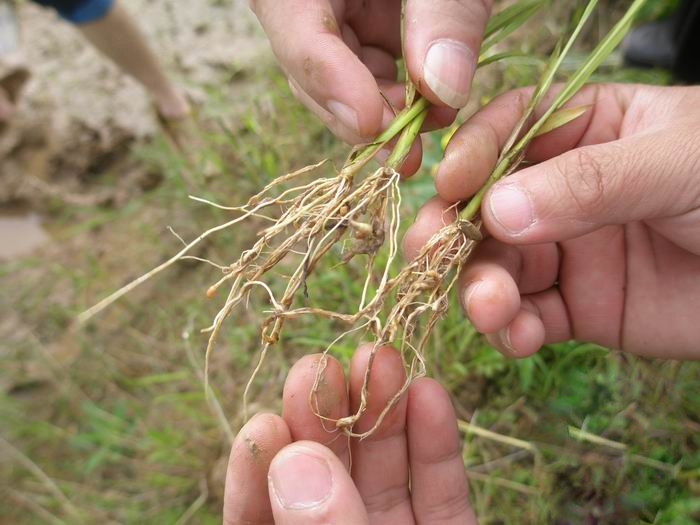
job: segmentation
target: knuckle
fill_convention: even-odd
[[[616,160],[613,155],[602,155],[598,152],[594,152],[587,148],[580,148],[572,152],[560,162],[555,164],[557,170],[558,180],[562,182],[565,193],[576,206],[576,212],[593,213],[601,212],[606,205],[606,197],[615,162],[621,162],[622,156]]]

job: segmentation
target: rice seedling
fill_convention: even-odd
[[[226,267],[207,260],[223,273],[209,288],[206,296],[213,297],[222,287],[228,290],[224,303],[205,332],[209,333],[205,364],[205,380],[208,375],[208,359],[222,327],[234,310],[247,302],[253,290],[260,289],[271,305],[261,324],[261,354],[244,393],[245,399],[269,349],[278,342],[286,321],[304,316],[331,319],[346,329],[323,351],[327,354],[340,339],[356,333],[370,335],[375,343],[366,369],[360,403],[353,415],[331,422],[331,431],[339,430],[351,437],[363,438],[373,433],[413,380],[427,371],[422,353],[433,329],[448,307],[448,296],[464,264],[482,237],[479,207],[489,186],[518,169],[533,138],[579,117],[586,108],[563,108],[620,41],[645,0],[634,0],[626,13],[562,87],[540,117],[532,125],[533,116],[548,93],[563,62],[596,7],[598,0],[591,0],[575,19],[570,36],[557,45],[523,115],[503,149],[495,168],[483,188],[468,203],[456,203],[452,208],[457,218],[434,235],[411,262],[397,272],[393,269],[398,251],[401,216],[400,167],[422,127],[430,104],[417,94],[415,86],[407,79],[405,108],[398,113],[389,127],[370,143],[356,147],[339,170],[308,180],[330,166],[326,160],[274,179],[242,206],[228,207],[202,199],[194,199],[237,214],[235,218],[203,233],[170,259],[80,315],[83,323],[133,288],[181,259],[190,258],[189,251],[210,235],[252,219],[268,223],[258,234],[254,244]],[[299,299],[300,294],[307,296],[307,282],[321,267],[322,260],[336,247],[340,247],[342,264],[364,255],[364,282],[361,295],[348,311],[321,309]],[[390,343],[400,348],[407,370],[405,383],[385,407],[373,428],[361,434],[353,432],[354,425],[366,410],[369,381],[375,350]],[[492,48],[532,16],[546,2],[539,0],[528,0],[517,3],[492,17],[487,27],[479,62],[482,66],[513,55],[509,53],[492,53]],[[398,139],[383,167],[368,171],[368,163],[394,139]],[[320,418],[318,391],[323,372],[322,360],[308,402]],[[282,268],[288,271],[281,292],[276,292],[271,276]],[[383,245],[387,251],[386,257],[376,257]]]

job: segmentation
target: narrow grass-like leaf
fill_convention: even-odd
[[[532,104],[534,110],[549,90],[554,80],[556,74],[559,70],[564,60],[569,53],[575,42],[578,38],[583,28],[598,4],[598,0],[590,0],[583,12],[566,44],[560,53],[553,55],[553,60],[537,86],[535,94],[533,97],[534,104]]]
[[[584,106],[579,106],[571,108],[564,108],[554,112],[544,123],[534,137],[538,137],[563,126],[575,120],[586,112],[591,107],[589,104]]]
[[[596,47],[586,60],[568,80],[559,92],[550,106],[538,120],[520,140],[514,149],[519,150],[524,150],[532,139],[536,136],[539,130],[554,112],[558,110],[572,97],[580,90],[599,66],[620,43],[629,29],[633,20],[647,0],[635,0],[621,19]],[[592,0],[589,5],[596,3]]]
[[[549,90],[560,67],[573,46],[583,28],[597,6],[598,0],[590,0],[582,13],[566,43],[562,46],[562,41],[559,41],[551,55],[549,62],[538,83],[526,109],[504,146],[499,164],[484,188],[484,192],[494,182],[504,174],[510,161],[523,151],[524,147],[514,146],[524,127],[530,120],[535,110]]]
[[[552,106],[556,110],[577,93],[595,71],[620,43],[629,30],[633,21],[647,0],[635,0],[625,14],[609,33],[602,40],[587,59],[567,82],[561,92],[559,93]]]
[[[516,21],[521,24],[545,4],[547,0],[522,0],[514,4],[491,16],[484,31],[484,40],[507,27],[512,27]]]
[[[406,74],[405,85],[405,107],[411,107],[415,99],[417,90],[410,77],[410,75]],[[402,0],[401,5],[401,18],[400,25],[402,48],[405,41],[405,22],[406,4],[406,0]],[[402,56],[406,56],[405,49],[402,49]]]
[[[502,27],[489,37],[484,39],[482,46],[482,50],[487,50],[493,47],[502,41],[520,27],[541,8],[541,2],[529,7],[517,18],[515,18],[507,24]]]
[[[506,60],[514,58],[527,58],[533,61],[543,62],[539,57],[534,57],[529,53],[518,51],[506,51],[508,52],[497,53],[487,56],[481,55],[478,61],[478,67],[484,67],[491,64],[502,60]]]
[[[460,217],[470,220],[476,215],[486,192],[497,180],[507,175],[523,156],[526,149],[530,142],[538,133],[555,111],[559,110],[589,79],[592,74],[609,54],[615,49],[629,29],[630,25],[647,0],[635,0],[621,19],[596,47],[586,60],[567,81],[550,106],[544,113],[516,143],[514,142],[550,88],[561,65],[597,4],[597,0],[590,0],[577,23],[567,43],[561,52],[554,54],[546,71],[541,78],[521,119],[514,129],[502,152],[499,162],[488,180],[480,190],[470,201],[461,213]]]

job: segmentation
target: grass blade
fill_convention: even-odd
[[[485,40],[492,36],[506,27],[510,27],[516,22],[522,23],[526,20],[546,3],[546,0],[522,0],[514,4],[491,16],[484,31],[484,38]]]
[[[535,135],[535,137],[538,137],[563,126],[575,120],[586,112],[591,107],[589,104],[584,106],[579,106],[572,108],[564,108],[554,112],[543,124]]]
[[[594,72],[619,44],[627,33],[635,17],[646,2],[646,0],[635,0],[621,19],[596,47],[586,60],[569,79],[564,85],[549,108],[520,141],[516,147],[525,147],[537,134],[539,130],[554,112],[558,110],[580,90]]]

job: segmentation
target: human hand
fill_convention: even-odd
[[[365,142],[374,137],[393,116],[380,91],[398,108],[403,104],[404,85],[396,82],[397,74],[395,59],[402,55],[400,23],[401,0],[297,0],[281,2],[277,0],[251,0],[251,6],[269,38],[274,52],[297,97],[323,120],[334,133],[350,143]],[[428,100],[443,110],[433,111],[428,120],[441,127],[448,125],[456,114],[445,107],[458,109],[466,105],[477,60],[483,32],[490,13],[491,0],[407,0],[403,48],[408,73],[419,90]]]
[[[339,525],[384,524],[475,524],[476,520],[468,500],[467,483],[454,411],[447,393],[435,380],[424,378],[415,380],[375,433],[361,441],[348,439],[337,431],[328,432],[309,408],[309,397],[321,355],[305,356],[292,367],[284,387],[282,417],[270,414],[258,414],[241,429],[232,447],[227,474],[224,508],[224,524],[232,525],[333,523]],[[351,362],[348,389],[341,366],[335,359],[328,356],[318,395],[320,411],[326,417],[336,419],[347,416],[357,407],[371,346],[358,348]],[[368,410],[358,421],[354,430],[361,433],[372,427],[386,403],[400,388],[405,378],[401,357],[394,348],[384,347],[377,350],[369,386]],[[326,423],[326,428],[333,429],[333,423]],[[348,472],[351,457],[352,469]]]
[[[526,157],[533,164],[494,185],[486,195],[481,210],[484,225],[491,237],[480,245],[460,276],[459,292],[463,307],[475,327],[506,355],[521,357],[535,353],[543,344],[575,338],[654,357],[700,359],[700,87],[664,88],[636,85],[594,85],[583,89],[568,105],[592,105],[580,118],[533,141]],[[422,208],[403,242],[405,253],[410,257],[441,226],[448,203],[466,199],[478,190],[494,166],[499,152],[528,101],[530,90],[516,90],[499,97],[464,124],[451,141],[435,177],[438,195]]]

